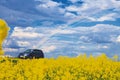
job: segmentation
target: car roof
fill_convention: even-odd
[[[36,51],[40,51],[42,50],[36,49],[26,49],[29,50]]]

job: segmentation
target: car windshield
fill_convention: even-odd
[[[29,49],[24,52],[25,53],[29,53],[33,50]]]

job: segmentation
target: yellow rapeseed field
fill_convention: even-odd
[[[48,59],[47,58],[43,59],[18,59],[4,58],[0,58],[0,80],[120,80],[120,63],[117,59],[116,56],[110,59],[104,54],[101,55],[97,57],[90,56],[88,57],[87,58],[85,54],[77,57],[72,58],[64,57],[59,57],[56,59],[52,58]]]

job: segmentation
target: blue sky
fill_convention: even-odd
[[[64,56],[68,56],[72,57],[77,56],[83,53],[96,55],[100,55],[101,53],[105,53],[110,57],[116,54],[120,56],[120,48],[119,50],[120,44],[120,1],[118,0],[0,0],[0,18],[6,20],[11,29],[8,37],[5,41],[3,45],[6,54],[14,56],[17,56],[18,54],[26,49],[31,48],[35,48],[42,49],[45,54],[45,57],[53,57]]]

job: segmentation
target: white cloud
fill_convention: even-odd
[[[116,17],[117,19],[116,13],[112,13],[105,15],[97,19],[96,21],[100,21],[111,20],[112,21],[113,19],[114,21]]]
[[[65,17],[64,15],[66,12],[64,8],[60,7],[60,6],[64,4],[60,3],[50,0],[46,1],[43,1],[45,0],[41,1],[41,3],[37,5],[36,4],[36,8],[43,16],[43,13],[46,17],[46,20],[58,21],[67,22],[68,21],[68,17]]]
[[[44,35],[36,32],[34,32],[34,28],[30,27],[26,27],[24,30],[24,28],[16,27],[15,28],[11,36],[11,37],[24,38],[35,38],[42,37]]]
[[[45,45],[48,40],[50,40],[51,37],[55,35],[59,34],[63,35],[61,34],[73,34],[75,31],[67,29],[63,29],[62,31],[61,27],[59,28],[54,29],[56,28],[43,27],[45,28],[41,27],[35,27],[37,28],[29,27],[24,28],[20,27],[15,27],[14,31],[13,32],[10,36],[10,38],[14,38],[16,41],[16,42],[15,46],[24,47],[35,48],[39,48],[43,45]],[[11,41],[10,40],[8,45],[10,45]]]
[[[81,49],[86,49],[86,46],[80,46]]]
[[[65,8],[67,12],[68,11],[69,13],[69,11],[73,11],[77,13],[78,14],[77,17],[84,16],[82,19],[85,19],[83,18],[93,21],[103,21],[110,20],[108,21],[112,20],[116,20],[115,19],[120,17],[119,14],[119,12],[118,12],[120,8],[120,1],[112,0],[95,0],[97,1],[93,0],[84,0],[83,3],[84,4],[79,5],[75,5],[75,4],[68,6]],[[110,13],[108,12],[109,13],[106,12],[105,14],[105,11],[110,11]],[[76,3],[77,0],[73,0],[73,3],[75,1]],[[114,11],[113,11],[109,9],[114,9]],[[66,14],[68,12],[64,13]],[[101,5],[102,3],[102,7]],[[101,14],[102,12],[102,16]]]
[[[94,22],[95,21],[101,21],[99,22],[106,21],[115,21],[116,18],[118,18],[118,14],[116,13],[108,13],[110,14],[106,14],[102,16],[95,18],[97,17],[91,16],[86,16],[85,18],[89,20]]]
[[[79,10],[77,6],[72,6],[74,5],[66,7],[66,10],[69,11],[78,11]]]
[[[91,30],[94,32],[106,32],[104,31],[108,32],[112,32],[115,31],[113,32],[120,30],[120,28],[117,26],[106,24],[98,24],[95,26],[91,27]]]
[[[64,14],[65,13],[65,9],[61,8],[58,8],[58,9],[61,14]]]
[[[42,21],[42,26],[52,26],[54,23],[51,21],[52,22],[48,21],[44,21],[43,23]]]
[[[119,35],[116,40],[116,42],[120,42],[120,35]]]
[[[108,47],[109,46],[104,46],[101,48],[107,49]]]
[[[59,6],[59,3],[49,0],[48,1],[44,2],[46,1],[42,1],[45,3],[42,4],[40,4],[36,7],[40,8],[38,7],[43,8],[51,8]]]
[[[12,35],[12,37],[25,38],[35,38],[43,36],[42,35],[38,33],[25,32],[14,32]]]
[[[46,5],[50,7],[54,7],[59,6],[59,3],[52,1],[48,1]]]
[[[30,46],[30,43],[27,41],[17,41],[18,45],[22,47],[26,47]]]
[[[25,31],[33,31],[33,27],[27,27],[26,26]],[[15,29],[13,30],[18,31],[16,30],[21,31],[19,30],[23,31],[20,29],[19,28],[21,27],[15,27]]]
[[[45,30],[48,31],[46,35],[45,34],[45,38],[44,36],[40,42],[39,40],[39,43],[35,46],[38,47],[45,44],[52,36],[60,34],[71,34],[75,32],[71,30],[64,29],[60,26],[55,29],[54,28],[52,29],[50,28],[49,30],[49,28]],[[65,25],[65,27],[66,27],[66,26]]]
[[[71,18],[75,18],[77,16],[75,14],[68,12],[66,12],[64,16],[67,17]]]
[[[91,8],[92,9],[98,8],[99,10],[103,10],[112,8],[116,8],[116,4],[117,5],[117,7],[119,2],[115,0],[95,0],[97,1],[93,0],[89,1],[91,0],[86,0],[84,1],[85,5],[84,3],[82,7],[84,9],[82,10],[87,10]],[[94,5],[94,3],[95,3],[95,4]],[[101,5],[102,5],[102,6],[101,7]]]
[[[106,45],[98,45],[98,47],[97,45],[98,49],[108,49],[110,47]]]
[[[9,48],[4,48],[4,51],[7,52],[17,52],[18,50],[19,49]]]
[[[67,29],[69,30],[65,29],[65,30],[60,29],[59,29],[52,30],[52,33],[57,34],[72,34],[76,32],[73,30],[71,30]]]
[[[46,53],[48,53],[54,51],[56,48],[56,46],[52,45],[50,46],[45,46],[41,49]]]
[[[62,9],[58,6],[62,4],[60,3],[58,3],[51,0],[45,0],[47,1],[41,0],[38,1],[42,2],[40,4],[36,6],[36,9],[40,11],[45,9],[48,10],[49,10],[49,12],[53,11],[51,12],[56,12],[56,10],[54,9]],[[60,10],[58,10],[58,11],[59,11]]]
[[[92,40],[87,36],[80,36],[80,40],[86,42],[90,42]]]

